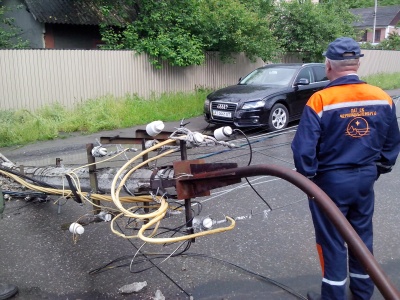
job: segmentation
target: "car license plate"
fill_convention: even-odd
[[[228,118],[232,118],[232,113],[230,112],[217,110],[213,110],[213,113],[211,113],[215,116],[223,117]]]

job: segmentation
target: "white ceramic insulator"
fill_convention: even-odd
[[[229,139],[233,132],[232,128],[229,126],[224,126],[219,128],[214,131],[214,137],[219,141],[221,141]]]
[[[149,136],[155,136],[159,134],[163,130],[165,125],[164,124],[162,121],[154,121],[150,123],[146,126],[146,131]]]
[[[74,222],[73,224],[72,222],[69,228],[69,231],[72,233],[81,235],[82,234],[84,233],[84,228],[81,224]]]
[[[93,148],[91,152],[93,157],[102,157],[106,155],[107,155],[107,149],[103,147],[99,146],[97,146]]]

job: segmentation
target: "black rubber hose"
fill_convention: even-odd
[[[192,189],[196,186],[201,187],[203,192],[207,186],[207,182],[218,180],[223,182],[235,178],[243,178],[255,176],[270,175],[281,178],[291,183],[296,186],[308,195],[324,212],[340,233],[348,246],[363,266],[385,299],[400,299],[400,293],[393,285],[381,268],[374,257],[365,245],[348,221],[327,194],[309,179],[297,172],[291,169],[274,165],[255,165],[244,167],[220,170],[195,174],[190,178],[178,180],[179,183],[184,190]]]

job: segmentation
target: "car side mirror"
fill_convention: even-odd
[[[300,78],[295,84],[295,86],[304,85],[309,85],[310,83],[308,79],[304,78]]]
[[[242,78],[241,76],[238,80],[238,83],[241,83],[239,82],[243,79]]]

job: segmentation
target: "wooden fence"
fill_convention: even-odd
[[[180,67],[172,67],[166,64],[159,70],[151,66],[146,55],[138,55],[131,51],[79,50],[0,50],[0,110],[17,109],[35,110],[46,105],[57,102],[66,107],[70,108],[82,101],[109,95],[119,97],[129,94],[135,94],[146,99],[154,94],[183,91],[188,92],[201,87],[215,89],[237,83],[239,77],[243,77],[257,67],[265,64],[260,58],[255,62],[251,62],[242,54],[237,55],[234,62],[227,64],[220,61],[216,53],[206,53],[206,63],[200,66]],[[400,51],[386,51],[364,50],[365,56],[361,62],[360,76],[382,72],[388,73],[400,72]],[[295,62],[299,60],[294,57],[285,57],[282,62]]]

